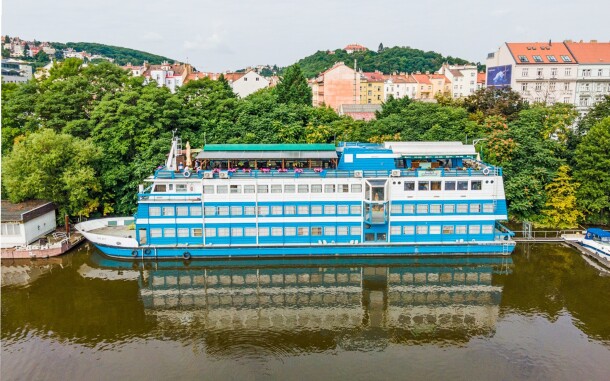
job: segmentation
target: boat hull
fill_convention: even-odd
[[[326,257],[343,256],[348,257],[377,256],[406,256],[451,255],[461,256],[480,255],[488,256],[493,255],[510,255],[514,249],[516,243],[509,241],[507,242],[489,242],[444,244],[351,244],[347,245],[329,244],[294,246],[211,246],[204,247],[200,246],[145,247],[129,248],[105,245],[95,244],[102,253],[112,258],[153,260],[158,259],[222,258],[307,257]]]

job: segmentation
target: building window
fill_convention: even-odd
[[[555,56],[553,55],[547,55],[547,58],[549,62],[557,62],[557,60]]]
[[[348,193],[349,191],[349,185],[347,184],[339,184],[337,187],[337,192],[340,193]]]
[[[187,185],[185,184],[176,184],[176,192],[186,192],[187,188]]]
[[[542,68],[538,68],[537,71],[537,77],[539,78],[543,76],[543,70]]]
[[[418,190],[421,191],[428,191],[429,189],[429,182],[427,181],[419,181],[418,184]]]
[[[522,77],[527,77],[528,75],[528,68],[523,68],[522,71]]]
[[[441,189],[441,181],[431,181],[430,184],[430,189],[433,191],[440,191]]]
[[[469,228],[469,234],[480,234],[480,225],[470,225]]]
[[[154,188],[154,192],[166,192],[166,184],[156,184]]]
[[[275,185],[271,185],[271,193],[282,193],[282,185],[280,184],[273,184]]]
[[[569,82],[565,82],[564,85],[564,90],[568,91],[570,89]]]
[[[527,91],[528,84],[526,83],[522,83],[521,85],[521,89],[523,92]]]
[[[468,204],[457,204],[457,213],[467,213],[468,211]]]
[[[350,229],[350,231],[351,235],[355,235],[360,236],[362,232],[361,227],[359,226],[352,226]]]
[[[205,216],[211,216],[215,215],[216,209],[216,207],[212,206],[206,206],[204,209]]]
[[[549,91],[555,91],[555,82],[551,82],[550,84],[549,82]]]
[[[241,185],[230,185],[230,193],[233,194],[241,194]]]
[[[392,235],[400,235],[401,233],[401,226],[391,226],[390,233]]]
[[[551,77],[556,77],[557,75],[557,68],[552,68],[551,71]]]
[[[562,55],[560,56],[563,61],[566,62],[572,62],[571,58],[568,56],[566,55]]]
[[[466,234],[467,230],[467,229],[466,225],[457,225],[455,228],[456,235],[457,234]]]
[[[271,235],[274,236],[278,237],[283,235],[283,228],[281,227],[272,227],[271,230]]]
[[[570,103],[570,98],[568,97],[564,97],[564,102],[562,102],[567,104]]]
[[[441,226],[439,225],[432,225],[431,227],[430,225],[429,233],[432,234],[440,234],[441,232]]]
[[[454,181],[446,181],[445,184],[445,190],[448,191],[454,191],[456,188],[456,182]]]
[[[570,76],[571,74],[571,68],[565,68],[565,76]]]
[[[494,230],[494,226],[492,225],[483,225],[482,228],[482,233],[485,234],[492,234]]]
[[[598,69],[598,75],[599,77],[603,76],[603,69]]]
[[[542,87],[542,83],[538,82],[535,85],[535,90],[537,91],[541,91]]]
[[[489,203],[485,203],[484,205],[483,203],[483,212],[486,213],[492,213],[494,212],[494,208],[493,204]]]
[[[518,57],[520,61],[520,62],[525,63],[529,62],[528,58],[526,56],[522,55],[518,56]]]
[[[333,184],[325,184],[324,187],[324,192],[327,193],[335,193],[335,185]]]
[[[583,69],[582,71],[582,75],[583,77],[587,77],[591,76],[591,69]]]
[[[271,214],[274,215],[282,215],[283,211],[283,209],[281,205],[279,206],[272,206],[271,209]]]
[[[413,204],[405,204],[404,207],[404,213],[407,214],[414,214],[414,211],[415,209]]]
[[[178,237],[189,237],[189,229],[187,228],[179,228],[177,229],[178,233]]]
[[[341,215],[345,215],[349,214],[349,206],[347,205],[338,205],[337,208],[337,214]]]
[[[360,184],[352,184],[352,185],[351,189],[352,193],[361,193],[362,191],[362,185]]]
[[[230,232],[229,228],[218,228],[218,236],[221,237],[228,237],[230,236]]]
[[[341,236],[345,236],[349,234],[348,233],[349,230],[347,226],[338,226],[337,229],[337,235]]]
[[[542,62],[543,62],[543,61],[540,55],[534,55],[532,56],[534,60],[534,61],[539,63]]]
[[[391,213],[394,214],[402,214],[402,205],[400,204],[392,204],[391,209]]]
[[[481,208],[481,204],[471,204],[470,207],[470,212],[473,213],[480,213]]]

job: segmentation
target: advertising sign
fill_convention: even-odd
[[[505,66],[489,67],[487,70],[487,87],[503,87],[510,86],[511,82],[512,70],[512,65],[503,65]]]

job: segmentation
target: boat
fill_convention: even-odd
[[[350,142],[335,144],[206,144],[194,157],[188,144],[184,150],[180,137],[173,137],[167,161],[139,186],[137,211],[134,216],[105,218],[81,222],[75,228],[108,256],[116,258],[161,259],[328,256],[477,255],[510,255],[515,246],[514,233],[500,223],[508,217],[501,168],[482,162],[473,145],[456,142],[386,142],[382,144]]]
[[[610,267],[610,232],[599,228],[588,228],[583,237],[579,239],[578,243],[604,265]]]

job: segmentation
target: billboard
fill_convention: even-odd
[[[487,69],[487,87],[505,87],[510,86],[511,82],[512,72],[512,65],[503,65],[505,66],[489,67]]]

